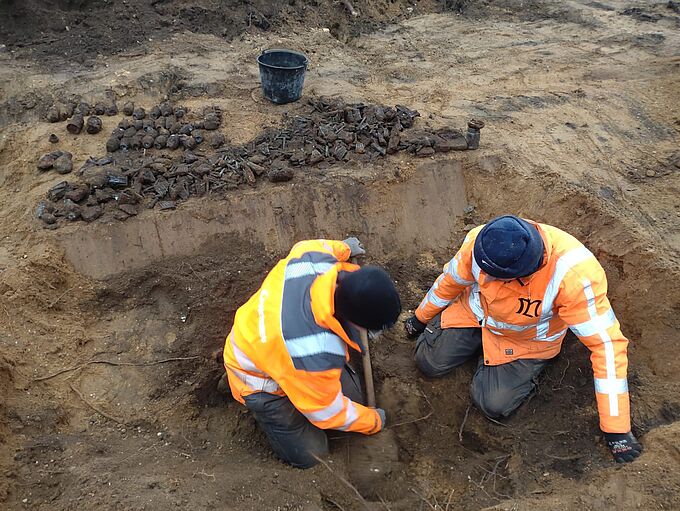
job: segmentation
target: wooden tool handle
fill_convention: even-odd
[[[362,358],[367,407],[376,408],[376,403],[372,367],[370,355],[370,351],[367,333],[366,329],[361,329],[360,335],[362,344]]]

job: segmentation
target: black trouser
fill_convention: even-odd
[[[529,395],[535,387],[535,379],[546,366],[550,360],[521,359],[497,366],[485,366],[480,358],[478,366],[473,378],[470,391],[473,402],[486,416],[493,418],[508,417]],[[441,328],[441,315],[437,315],[428,325],[426,329],[417,340],[415,357],[416,365],[426,376],[439,377],[449,373],[454,368],[479,354],[482,349],[481,328]]]
[[[272,448],[279,458],[297,468],[309,468],[319,463],[312,455],[321,456],[328,453],[328,439],[325,431],[312,424],[291,402],[288,397],[275,395],[259,391],[244,398],[247,407],[253,414],[259,426],[266,435]],[[360,381],[357,375],[347,364],[341,374],[341,383],[343,394],[354,402],[363,404],[364,400]]]

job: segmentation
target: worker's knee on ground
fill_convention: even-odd
[[[427,344],[423,342],[419,342],[416,348],[414,359],[416,367],[427,377],[440,377],[446,374],[451,368],[439,366],[433,359],[432,354]]]
[[[488,417],[495,419],[505,417],[511,413],[517,407],[514,404],[516,397],[512,392],[498,388],[490,389],[473,380],[471,388],[471,397],[473,402],[478,409]]]
[[[329,452],[328,441],[323,442],[316,442],[312,445],[309,444],[300,446],[294,449],[288,449],[284,456],[279,455],[284,461],[296,468],[307,469],[314,467],[319,463],[319,458],[328,454]]]

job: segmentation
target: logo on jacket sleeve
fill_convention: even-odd
[[[539,317],[538,309],[542,302],[542,300],[532,300],[525,298],[519,298],[519,307],[515,314],[520,314],[529,317]]]

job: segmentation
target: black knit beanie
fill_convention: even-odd
[[[335,295],[335,316],[340,319],[346,320],[369,330],[380,330],[389,328],[395,324],[401,311],[401,302],[393,281],[387,272],[378,266],[367,266],[353,272],[340,272]]]

